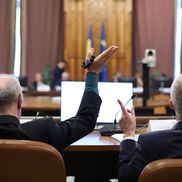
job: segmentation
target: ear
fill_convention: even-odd
[[[174,110],[174,105],[171,99],[169,99],[169,105],[170,109]]]
[[[22,104],[23,100],[21,92],[18,96],[17,102],[17,106],[19,110],[22,108]]]

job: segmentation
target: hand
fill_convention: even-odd
[[[116,46],[111,46],[106,50],[104,51],[95,58],[94,61],[87,69],[88,72],[94,72],[98,74],[100,71],[101,73],[102,67],[111,57],[116,51],[119,48]],[[94,53],[94,50],[95,49],[91,48],[86,58],[85,63],[87,64],[89,61],[91,57]]]
[[[118,102],[119,103],[122,110],[122,115],[120,120],[119,123],[120,126],[123,131],[124,135],[124,137],[133,136],[135,135],[136,124],[136,120],[134,108],[133,106],[131,110],[126,109],[122,102],[119,99]]]

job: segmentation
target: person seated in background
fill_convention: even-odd
[[[133,76],[124,76],[119,72],[115,72],[113,75],[113,81],[116,82],[132,83],[133,83],[133,87],[136,87],[136,78]]]
[[[167,158],[182,158],[182,73],[174,80],[171,86],[170,97],[169,104],[170,108],[175,110],[176,118],[177,123],[171,129],[167,130],[152,132],[140,135],[136,143],[134,139],[136,127],[136,120],[134,108],[128,111],[120,100],[118,101],[122,110],[122,115],[119,124],[123,132],[124,136],[123,140],[120,145],[119,164],[119,180],[123,182],[137,182],[139,176],[146,165],[155,160]]]
[[[60,60],[62,61],[59,61],[53,71],[53,85],[59,85],[60,87],[61,83],[61,78],[62,74],[65,70],[67,63],[65,60]]]
[[[69,81],[70,79],[70,74],[68,72],[64,71],[61,76],[61,78],[60,82],[65,81]],[[59,85],[55,85],[55,89],[56,91],[60,91],[61,89],[61,83],[57,84]]]
[[[20,75],[18,78],[18,79],[23,90],[24,91],[28,91],[29,90],[28,83],[28,79],[26,75]]]
[[[5,74],[0,74],[0,139],[17,139],[32,140],[41,141],[49,144],[55,147],[60,151],[67,146],[83,137],[89,133],[94,129],[97,118],[100,108],[101,103],[101,99],[98,92],[98,75],[101,71],[102,67],[113,54],[117,50],[117,46],[111,46],[106,50],[96,57],[94,61],[87,69],[85,88],[81,102],[78,110],[75,116],[64,121],[59,122],[55,123],[53,117],[46,117],[21,124],[20,123],[21,114],[23,99],[23,95],[21,87],[17,79],[11,75]],[[94,52],[92,48],[86,58],[85,63],[87,64]],[[70,104],[72,104],[71,101],[70,99]]]
[[[151,92],[154,94],[164,93],[162,92],[166,89],[164,88],[170,88],[170,87],[172,83],[173,79],[169,77],[164,73],[160,74],[160,73],[156,74],[153,74],[151,77]]]
[[[50,86],[44,83],[42,76],[43,75],[39,72],[35,74],[35,81],[32,82],[32,86],[31,89],[37,91],[50,91]]]
[[[115,82],[119,82],[122,77],[122,74],[121,73],[117,71],[117,73],[116,71],[113,75],[113,81]]]
[[[61,80],[64,81],[69,81],[70,79],[70,74],[68,72],[64,71],[61,76]]]

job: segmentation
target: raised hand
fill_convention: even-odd
[[[119,123],[120,126],[123,131],[124,135],[124,137],[133,136],[135,135],[136,125],[136,120],[134,108],[133,106],[131,110],[126,109],[122,102],[119,99],[118,102],[122,110],[122,115],[120,120]]]
[[[95,58],[93,63],[92,64],[88,66],[87,70],[89,71],[87,72],[94,72],[98,74],[100,71],[101,73],[102,67],[112,56],[116,51],[119,48],[116,46],[110,46],[109,48],[104,51]],[[95,49],[91,48],[86,58],[85,62],[87,65],[91,57],[94,54],[94,50]]]

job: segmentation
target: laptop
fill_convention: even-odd
[[[97,125],[101,131],[105,128],[107,128],[108,132],[110,130],[109,126],[110,126],[112,130],[116,128],[116,125],[114,128],[114,121],[116,118],[116,123],[118,123],[122,113],[120,110],[120,107],[116,99],[120,99],[123,103],[125,103],[130,99],[133,94],[133,85],[130,81],[130,83],[116,82],[99,82],[98,85],[99,90],[99,94],[102,100],[102,102],[98,118],[97,119]],[[84,90],[85,86],[85,82],[79,81],[64,81],[62,82],[61,95],[61,120],[63,121],[71,117],[75,116],[76,113],[79,107]],[[133,103],[132,101],[125,106],[130,109],[131,109]]]

